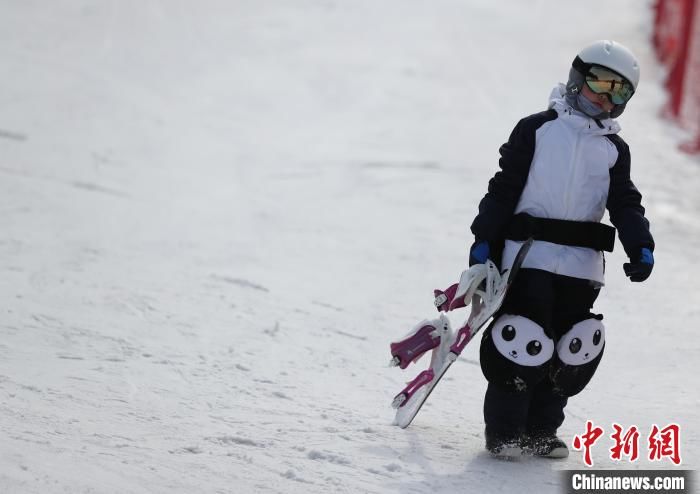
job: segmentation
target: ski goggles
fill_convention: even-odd
[[[616,105],[624,104],[631,98],[634,93],[634,89],[631,83],[625,78],[619,74],[604,67],[593,65],[589,69],[585,77],[585,81],[590,90],[597,94],[605,94],[609,97],[611,102]]]

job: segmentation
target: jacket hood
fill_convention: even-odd
[[[561,83],[554,87],[550,94],[548,108],[556,110],[560,118],[564,117],[574,125],[583,129],[587,128],[591,133],[600,135],[617,134],[622,129],[616,120],[609,118],[600,121],[602,128],[596,123],[596,120],[583,113],[578,111],[570,106],[566,100],[566,86]]]

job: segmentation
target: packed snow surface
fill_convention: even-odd
[[[571,400],[561,434],[569,444],[590,419],[610,434],[614,423],[641,430],[640,461],[611,461],[609,437],[592,448],[595,468],[698,468],[700,461],[699,334],[700,164],[676,150],[683,131],[658,116],[664,103],[663,74],[651,51],[652,1],[624,0],[603,7],[571,0],[437,0],[105,1],[4,2],[0,8],[0,297],[0,491],[10,493],[342,493],[561,492],[559,470],[585,468],[581,451],[562,461],[497,462],[483,452],[482,400],[485,384],[478,365],[478,344],[469,345],[408,430],[392,426],[391,399],[426,363],[403,370],[387,368],[389,344],[422,319],[435,317],[431,290],[452,285],[466,266],[470,224],[497,164],[498,150],[519,118],[544,109],[552,86],[565,80],[574,53],[593,40],[612,37],[631,47],[640,57],[643,81],[620,122],[633,156],[633,178],[642,192],[657,243],[655,272],[647,283],[631,284],[623,275],[621,245],[607,259],[607,285],[595,309],[605,315],[608,343],[599,371],[586,390]],[[652,425],[680,424],[683,465],[647,461],[645,439]],[[465,312],[451,316],[461,324]]]

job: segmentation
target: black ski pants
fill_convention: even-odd
[[[508,293],[503,305],[494,319],[494,324],[501,313],[523,316],[539,324],[555,343],[577,323],[592,317],[601,318],[592,314],[591,310],[601,287],[592,281],[554,274],[546,271],[522,268],[518,274]],[[487,434],[509,437],[516,437],[524,433],[533,434],[554,434],[564,420],[564,409],[571,394],[563,393],[555,381],[561,373],[561,363],[556,357],[545,364],[540,377],[517,390],[504,386],[494,374],[487,375],[489,382],[484,401],[484,415]],[[597,365],[597,360],[587,371],[572,377],[581,381],[581,388],[588,383]],[[485,355],[482,341],[482,369],[490,362],[484,362]],[[484,340],[488,340],[493,325],[485,331]]]

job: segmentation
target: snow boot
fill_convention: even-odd
[[[500,434],[495,434],[487,432],[485,433],[486,443],[486,448],[492,457],[499,459],[513,461],[520,459],[523,453],[522,442],[520,436],[508,436]]]
[[[567,444],[554,434],[548,434],[546,435],[539,435],[525,438],[523,441],[525,452],[535,456],[545,458],[560,459],[567,458],[569,455]]]

